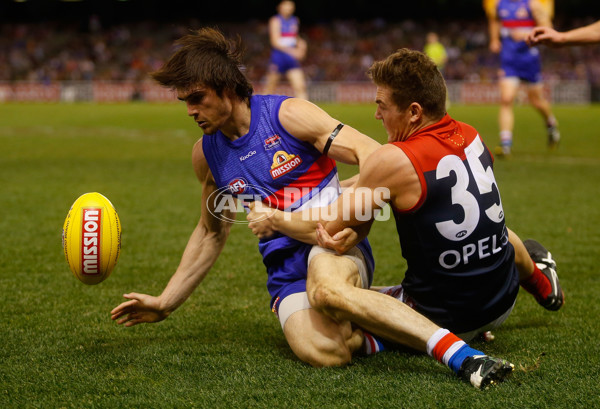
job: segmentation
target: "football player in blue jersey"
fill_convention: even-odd
[[[306,41],[299,36],[299,19],[294,15],[295,9],[295,5],[294,1],[288,0],[282,0],[277,7],[278,14],[270,18],[268,26],[269,30],[269,41],[272,48],[264,93],[269,94],[275,93],[277,84],[278,84],[282,75],[286,76],[293,90],[295,96],[299,98],[308,99],[304,72],[301,66],[301,61],[306,57],[307,47]]]
[[[545,122],[549,147],[553,148],[558,145],[560,138],[557,121],[552,111],[549,101],[544,97],[543,92],[541,72],[541,61],[538,48],[529,47],[525,40],[535,25],[551,27],[551,14],[553,7],[552,0],[484,0],[484,6],[489,24],[490,50],[495,53],[500,53],[501,76],[500,81],[500,109],[499,113],[500,145],[496,150],[496,154],[503,158],[511,155],[513,142],[514,116],[513,106],[521,81],[526,83],[529,102],[542,116]]]
[[[202,186],[201,217],[188,242],[178,267],[159,297],[137,293],[124,294],[127,300],[112,310],[112,319],[128,327],[164,320],[184,302],[203,280],[221,253],[235,218],[235,208],[220,205],[234,198],[243,203],[253,197],[286,211],[325,206],[339,196],[341,190],[334,161],[360,165],[381,145],[351,127],[343,125],[315,105],[303,99],[269,95],[253,95],[253,88],[239,68],[241,55],[219,31],[207,28],[181,38],[177,43],[179,47],[162,68],[151,75],[157,82],[176,91],[179,99],[185,102],[189,114],[205,134],[193,147],[192,159],[195,172]],[[395,298],[367,289],[372,281],[373,261],[368,241],[362,240],[344,256],[335,256],[338,262],[327,274],[352,284],[352,302],[338,309],[333,316],[311,307],[306,291],[307,273],[311,260],[323,260],[323,249],[317,245],[314,230],[308,244],[277,233],[260,240],[259,247],[267,272],[267,287],[271,296],[271,309],[276,313],[288,344],[300,359],[314,366],[337,366],[349,363],[354,353],[380,351],[383,344],[371,332],[431,355],[479,388],[501,380],[512,371],[513,365],[503,360],[493,359],[472,348],[451,332],[442,328]],[[345,232],[352,237],[366,236],[360,227],[357,232]],[[289,196],[289,192],[302,192],[296,197]]]

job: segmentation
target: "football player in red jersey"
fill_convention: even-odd
[[[373,153],[360,168],[360,175],[355,189],[348,189],[326,214],[338,214],[334,221],[322,221],[316,232],[320,244],[341,253],[357,239],[348,237],[343,229],[365,223],[363,214],[375,218],[374,210],[382,209],[381,199],[393,208],[403,256],[407,262],[408,268],[401,286],[380,289],[411,306],[442,327],[447,328],[466,340],[500,325],[512,311],[520,286],[529,291],[544,308],[555,311],[562,306],[564,298],[556,273],[556,265],[548,251],[534,240],[521,241],[516,234],[507,229],[498,187],[494,177],[492,156],[475,129],[469,125],[452,119],[445,111],[445,83],[434,62],[422,52],[403,49],[372,65],[369,72],[376,86],[376,118],[382,121],[388,135],[388,143]],[[338,261],[334,253],[324,253],[320,259],[309,266],[307,290],[311,304],[333,316],[355,299],[354,289],[331,276]],[[250,218],[257,221],[250,226],[257,235],[278,231],[293,237],[300,237],[316,225],[316,220],[307,214],[286,214],[275,210],[263,209],[249,213]],[[388,197],[376,195],[383,187],[389,191]],[[258,222],[260,214],[266,212],[269,217]]]

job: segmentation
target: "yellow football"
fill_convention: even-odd
[[[78,279],[85,284],[92,285],[102,282],[110,275],[116,264],[120,254],[121,240],[121,224],[117,213],[111,202],[100,193],[94,192],[81,195],[71,206],[63,226],[62,243],[65,256],[71,270]]]

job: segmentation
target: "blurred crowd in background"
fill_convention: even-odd
[[[112,80],[147,81],[147,72],[157,69],[171,53],[175,39],[204,25],[195,20],[173,23],[138,22],[120,25],[104,26],[98,17],[93,16],[87,21],[75,24],[55,23],[0,24],[0,81],[19,81],[24,80],[44,82],[65,81]],[[308,55],[303,65],[308,81],[368,81],[365,72],[374,60],[380,59],[399,48],[423,49],[427,32],[435,31],[449,54],[444,73],[447,80],[477,81],[493,81],[497,80],[498,56],[488,51],[487,24],[483,15],[481,20],[444,22],[406,20],[393,23],[378,19],[366,22],[348,21],[333,21],[329,23],[301,27],[301,35],[307,40],[309,47]],[[600,47],[590,46],[554,49],[542,47],[544,80],[586,80],[595,86],[600,85]],[[228,36],[240,35],[246,50],[245,69],[252,82],[263,82],[270,54],[267,20],[238,23],[205,24],[222,29]],[[554,25],[559,29],[566,29],[591,23],[594,18],[564,21]]]

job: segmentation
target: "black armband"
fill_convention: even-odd
[[[333,141],[338,134],[341,129],[344,125],[343,123],[339,123],[337,126],[330,135],[327,141],[323,151],[323,155],[327,156],[329,150]]]

